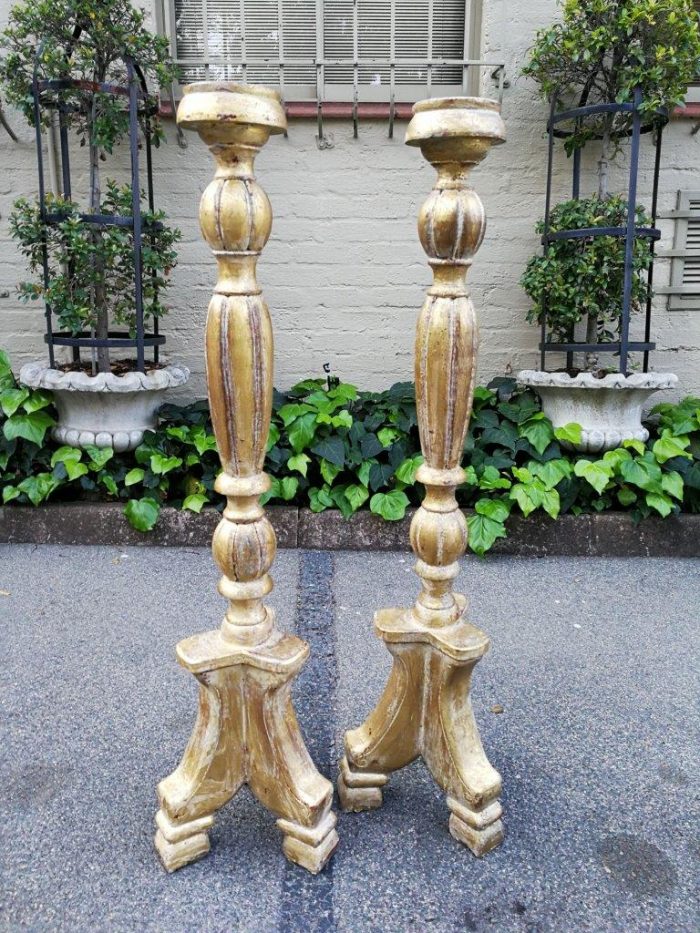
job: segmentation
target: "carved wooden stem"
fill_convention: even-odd
[[[262,87],[202,83],[188,86],[178,111],[179,124],[198,131],[217,161],[215,177],[202,196],[199,213],[202,233],[218,261],[218,279],[209,307],[206,329],[206,365],[211,414],[223,469],[215,488],[227,497],[227,505],[213,538],[213,555],[223,574],[218,591],[230,602],[220,629],[186,639],[177,646],[178,659],[201,683],[198,720],[180,766],[158,788],[161,807],[157,815],[156,847],[166,868],[171,871],[208,852],[213,814],[247,782],[260,801],[278,815],[287,857],[315,873],[325,865],[338,842],[332,810],[332,785],[315,770],[301,735],[290,696],[291,682],[308,656],[308,644],[276,629],[274,612],[262,601],[273,587],[269,573],[276,551],[275,533],[258,499],[271,485],[263,469],[272,405],[273,338],[269,312],[256,279],[256,262],[271,232],[272,212],[268,197],[253,177],[254,158],[272,133],[283,133],[287,123],[279,95]]]
[[[438,172],[437,183],[420,211],[418,229],[435,277],[418,319],[415,350],[416,399],[424,462],[416,476],[427,487],[424,500],[411,525],[411,540],[422,589],[412,610],[392,609],[376,613],[375,628],[394,656],[394,666],[382,698],[363,726],[346,734],[346,758],[342,761],[338,787],[343,809],[360,810],[380,806],[387,774],[422,756],[439,785],[447,792],[451,833],[479,856],[495,847],[504,838],[499,801],[500,779],[484,754],[468,696],[472,669],[488,648],[488,637],[465,619],[466,599],[452,590],[467,543],[467,524],[455,498],[455,490],[464,480],[461,458],[472,405],[476,370],[477,330],[475,312],[466,287],[466,274],[485,234],[485,215],[479,196],[465,183],[471,167],[483,159],[491,146],[505,141],[505,130],[495,102],[472,98],[427,100],[416,105],[406,138],[408,145],[417,145]]]

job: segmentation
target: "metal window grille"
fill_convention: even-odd
[[[161,14],[164,29],[170,38],[172,55],[180,69],[182,84],[200,80],[232,80],[278,86],[288,100],[361,101],[407,101],[433,94],[478,93],[483,74],[501,66],[480,61],[482,0],[163,0]]]
[[[657,293],[669,295],[669,310],[700,310],[700,191],[678,191],[677,210],[659,214],[662,218],[675,220],[674,246],[672,250],[659,251],[659,255],[672,259],[670,286],[656,288]]]

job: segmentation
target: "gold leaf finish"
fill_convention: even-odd
[[[406,144],[420,146],[424,157],[437,169],[438,180],[419,213],[418,232],[434,276],[418,319],[415,348],[415,373],[418,420],[424,460],[415,477],[426,486],[425,498],[412,521],[410,536],[422,589],[412,609],[386,609],[375,614],[375,630],[393,656],[393,667],[382,697],[364,724],[345,734],[346,755],[341,764],[338,788],[342,809],[356,811],[380,807],[388,774],[421,757],[447,796],[451,834],[480,857],[503,841],[500,802],[501,779],[484,754],[469,697],[472,670],[489,648],[489,638],[466,619],[467,600],[452,589],[467,542],[467,524],[454,496],[465,475],[460,465],[472,407],[478,346],[477,317],[466,286],[466,275],[485,233],[485,216],[481,199],[466,182],[470,169],[486,156],[491,146],[505,141],[505,130],[496,102],[475,98],[447,98],[417,103],[406,137]]]
[[[214,179],[203,194],[200,205],[201,232],[217,259],[218,278],[208,310],[205,341],[207,378],[212,418],[223,469],[215,488],[228,499],[212,541],[213,556],[223,575],[218,590],[229,602],[221,628],[185,639],[177,647],[178,661],[200,681],[198,718],[182,761],[175,771],[159,784],[155,846],[167,871],[173,871],[209,852],[208,834],[215,814],[246,782],[260,801],[278,817],[286,857],[315,873],[324,867],[337,845],[331,783],[317,772],[301,735],[291,698],[291,683],[309,655],[307,643],[276,628],[274,612],[263,603],[273,584],[269,574],[276,552],[275,533],[258,500],[271,484],[263,469],[272,406],[273,338],[269,312],[256,278],[256,262],[271,233],[271,203],[253,175],[254,158],[271,134],[284,132],[287,120],[278,94],[263,87],[203,83],[188,86],[177,113],[180,125],[198,131],[218,163]]]

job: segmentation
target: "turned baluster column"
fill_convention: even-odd
[[[178,110],[178,124],[197,131],[217,161],[215,177],[202,196],[200,207],[201,232],[217,259],[218,278],[209,307],[206,328],[206,368],[212,419],[223,470],[215,488],[228,499],[212,542],[213,555],[223,574],[218,590],[229,602],[221,628],[183,640],[177,647],[178,660],[200,680],[199,715],[180,766],[157,787],[160,801],[155,844],[165,867],[171,872],[209,851],[208,833],[216,813],[246,782],[261,802],[277,815],[287,857],[315,873],[325,865],[337,844],[331,785],[313,766],[298,726],[290,695],[291,683],[308,656],[308,644],[277,629],[274,612],[263,601],[273,587],[269,573],[276,551],[275,533],[258,499],[271,485],[263,469],[272,405],[273,338],[269,312],[256,278],[256,264],[271,232],[272,212],[268,197],[253,177],[254,158],[272,134],[284,132],[287,120],[278,93],[255,86],[201,83],[188,86]]]
[[[418,319],[415,348],[415,378],[419,429],[425,462],[416,474],[427,493],[411,524],[411,538],[421,590],[412,609],[388,609],[375,614],[375,629],[395,658],[386,690],[364,725],[346,734],[346,756],[342,761],[338,787],[343,809],[362,810],[380,806],[388,774],[422,756],[438,784],[446,791],[452,834],[479,856],[497,846],[503,838],[499,776],[485,757],[468,696],[473,667],[488,649],[488,637],[466,619],[466,598],[452,590],[467,543],[467,525],[454,493],[465,477],[460,461],[472,407],[478,341],[476,315],[467,291],[466,275],[485,233],[485,214],[480,198],[466,182],[470,169],[484,158],[492,145],[504,142],[505,130],[496,102],[473,98],[427,100],[416,105],[405,142],[418,147],[438,172],[435,186],[419,213],[418,230],[435,277]]]

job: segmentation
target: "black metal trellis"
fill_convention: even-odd
[[[72,347],[73,361],[79,365],[81,349],[112,348],[135,348],[137,369],[145,371],[145,347],[152,348],[154,364],[159,363],[159,347],[165,343],[165,336],[159,333],[158,317],[153,317],[153,333],[145,333],[143,311],[143,277],[142,238],[144,227],[141,212],[141,197],[139,151],[139,113],[148,115],[157,113],[157,106],[150,97],[142,70],[131,58],[122,58],[127,74],[127,86],[105,83],[96,83],[70,79],[40,80],[38,75],[43,45],[36,52],[32,86],[39,187],[40,217],[45,226],[59,224],[66,215],[47,211],[41,127],[41,111],[43,107],[58,111],[60,154],[60,171],[64,199],[72,200],[70,153],[67,115],[73,106],[63,100],[60,93],[69,90],[87,90],[129,98],[129,131],[132,201],[132,215],[82,213],[78,215],[83,222],[98,227],[113,225],[133,229],[134,257],[134,287],[136,336],[111,330],[105,339],[86,332],[75,335],[66,331],[53,331],[52,308],[47,301],[45,307],[46,331],[44,339],[48,346],[50,367],[55,367],[55,346]],[[147,120],[144,132],[146,161],[147,199],[150,213],[154,211],[154,199],[151,132]],[[48,288],[50,279],[47,244],[43,241],[43,284]],[[153,275],[153,290],[157,298],[157,279]],[[154,233],[162,225],[156,224],[149,228]]]
[[[568,370],[572,369],[574,353],[619,353],[619,372],[627,376],[629,353],[643,352],[643,371],[648,372],[649,354],[656,346],[650,341],[655,243],[661,235],[657,227],[658,192],[663,130],[668,120],[666,113],[658,111],[645,123],[641,92],[637,89],[632,103],[606,103],[586,105],[586,93],[579,107],[557,112],[557,94],[552,97],[548,127],[548,157],[544,229],[541,241],[546,256],[551,243],[558,240],[608,236],[625,238],[625,262],[619,342],[592,344],[576,341],[572,332],[567,342],[555,342],[548,339],[546,320],[546,294],[542,317],[540,353],[541,370],[546,369],[546,354],[552,352],[566,352]],[[626,225],[618,227],[598,227],[550,232],[551,220],[554,144],[555,138],[565,139],[572,135],[570,131],[560,128],[560,124],[572,121],[580,128],[589,117],[605,113],[631,113],[632,125],[628,134],[631,138],[631,150],[627,200],[628,208]],[[647,272],[648,288],[644,334],[644,341],[631,341],[629,335],[634,266],[634,240],[644,238],[650,240],[651,262]],[[652,227],[637,226],[636,219],[639,162],[642,134],[655,132],[655,156],[651,210]],[[577,148],[572,159],[573,166],[572,199],[580,199],[582,148]],[[594,134],[591,138],[598,139],[602,138]]]

